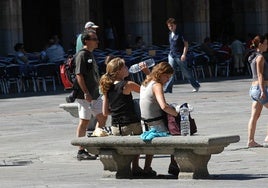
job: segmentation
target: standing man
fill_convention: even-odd
[[[194,78],[191,70],[188,66],[186,59],[186,57],[188,49],[188,42],[186,38],[178,31],[176,20],[173,18],[169,18],[166,22],[167,26],[170,31],[169,35],[170,51],[168,56],[168,60],[169,64],[173,67],[174,71],[178,65],[180,69],[185,78],[189,81],[193,88],[193,92],[198,92],[200,87],[200,85]],[[173,86],[174,82],[174,74],[166,84],[164,88],[164,92],[167,93],[172,93]]]
[[[83,50],[83,46],[84,46],[81,39],[82,34],[81,33],[77,36],[76,43],[76,55],[82,48]],[[96,32],[96,29],[100,26],[95,25],[93,22],[90,21],[86,23],[84,29],[85,27],[84,31],[89,30],[87,31],[91,30]],[[69,96],[66,97],[66,101],[67,103],[71,103],[75,101],[76,97],[75,95],[77,94],[73,91],[72,91]]]
[[[84,28],[86,29],[84,30],[93,30],[97,31],[96,30],[99,26],[94,24],[94,23],[90,21],[86,23]],[[82,34],[79,34],[76,41],[76,53],[83,48],[83,45],[81,39]]]
[[[99,77],[98,67],[93,54],[93,50],[98,47],[98,38],[94,30],[85,30],[81,36],[81,40],[84,46],[83,49],[78,52],[75,59],[76,64],[76,68],[75,72],[78,85],[77,99],[78,107],[78,112],[80,120],[77,129],[77,137],[84,137],[86,134],[87,127],[90,121],[91,113],[96,117],[97,121],[93,135],[98,136],[105,136],[109,135],[102,129],[105,125],[108,116],[104,116],[102,112],[102,101],[101,96],[99,92]],[[84,148],[80,146],[77,156],[77,160],[89,160],[96,159],[96,156],[91,156]]]

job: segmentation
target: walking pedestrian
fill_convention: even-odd
[[[254,138],[256,129],[257,122],[261,114],[264,105],[267,109],[268,107],[268,63],[264,58],[262,54],[264,52],[267,50],[267,38],[264,36],[257,35],[252,41],[252,47],[256,50],[253,53],[249,58],[249,60],[252,72],[252,83],[249,92],[249,94],[252,99],[251,116],[249,120],[248,127],[248,141],[247,146],[250,147],[261,147],[262,145],[257,143]],[[263,146],[264,146],[268,147],[268,132],[267,130],[267,134],[264,140],[264,142]]]
[[[193,92],[198,92],[200,87],[200,85],[195,79],[192,73],[192,71],[190,67],[188,67],[188,65],[186,57],[188,50],[188,42],[186,38],[178,29],[176,20],[173,18],[169,18],[166,22],[167,26],[170,31],[169,35],[170,51],[168,55],[168,60],[169,64],[173,67],[174,70],[176,70],[176,67],[179,66],[179,68],[185,78],[189,81],[193,88]],[[166,84],[164,88],[164,92],[167,93],[172,93],[173,86],[174,82],[174,74]]]

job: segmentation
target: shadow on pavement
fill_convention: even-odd
[[[257,179],[268,178],[268,174],[213,174],[215,175],[211,175],[207,178],[205,179],[218,180],[252,180]]]

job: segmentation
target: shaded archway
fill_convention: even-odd
[[[60,14],[60,7],[59,0],[38,1],[34,0],[22,0],[22,9],[23,31],[23,37],[25,45],[26,50],[31,51],[41,51],[44,46],[48,40],[52,35],[61,35]]]
[[[227,39],[234,35],[234,25],[232,15],[233,10],[232,9],[232,0],[219,1],[211,0],[210,1],[210,29],[211,36],[210,36],[213,41],[222,41]]]

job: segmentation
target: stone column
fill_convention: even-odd
[[[89,19],[89,4],[89,0],[74,0],[70,1],[60,0],[61,23],[62,37],[62,41],[64,48],[68,47],[71,41],[69,40],[71,39],[75,40],[77,34],[81,33],[83,29],[85,24]],[[84,8],[87,7],[88,7],[88,8]]]
[[[133,36],[134,40],[136,36],[142,36],[144,41],[147,45],[151,45],[152,43],[152,28],[151,21],[152,23],[151,14],[151,0],[137,0],[133,1],[127,1],[127,3],[124,3],[124,7],[125,21],[125,28],[126,34],[132,34],[132,38]]]
[[[244,11],[245,29],[246,32],[244,33],[258,33],[263,34],[268,32],[268,23],[267,19],[268,7],[268,2],[265,0],[245,0],[244,3]]]
[[[258,29],[261,34],[263,34],[268,33],[268,17],[267,19],[268,11],[268,1],[266,0],[260,0],[255,2],[259,3],[257,4],[257,8],[256,10],[258,23],[257,23],[259,28],[260,29]]]
[[[235,1],[232,3],[233,13],[232,11],[233,17],[233,23],[237,23],[234,28],[234,31],[237,36],[243,36],[245,33],[245,29],[244,31],[245,26],[246,22],[245,24],[244,11],[244,0],[237,0],[239,1]]]
[[[22,21],[21,0],[14,1],[12,0],[1,0],[0,3],[0,7],[1,11],[0,18],[1,22],[0,23],[0,55],[6,55],[10,53],[14,52],[14,45],[18,42],[23,42],[23,36]]]
[[[189,41],[191,41],[202,42],[203,40],[206,36],[210,36],[210,28],[209,21],[210,23],[209,16],[210,13],[209,8],[209,0],[197,0],[199,1],[193,0],[188,0],[190,1],[185,1],[184,0],[182,12],[183,10],[183,20],[182,20],[184,24],[183,27],[184,27],[184,31],[187,31],[186,35]]]
[[[60,0],[61,22],[62,37],[63,41],[63,46],[67,49],[71,39],[75,40],[76,39],[76,35],[82,32],[84,28],[85,23],[89,21],[93,21],[96,24],[100,26],[100,28],[98,28],[98,36],[101,31],[102,31],[101,22],[103,18],[102,17],[102,1],[96,0],[71,0],[73,1]],[[100,35],[99,38],[101,38]]]

